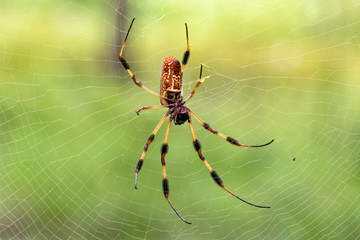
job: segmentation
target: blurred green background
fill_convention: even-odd
[[[51,0],[19,1],[2,0],[0,4],[0,140],[0,239],[355,239],[360,237],[360,156],[360,86],[359,71],[360,35],[359,0],[334,1],[203,1],[89,1]],[[216,129],[246,144],[262,144],[274,138],[275,142],[267,147],[253,149],[237,148],[195,124],[195,130],[203,148],[203,154],[233,192],[255,204],[270,205],[272,209],[257,209],[235,199],[216,185],[193,149],[191,135],[187,124],[170,128],[169,151],[166,159],[171,200],[182,216],[193,224],[188,226],[178,219],[163,196],[161,182],[160,148],[165,134],[162,128],[149,148],[139,179],[139,190],[134,190],[134,170],[148,136],[164,113],[164,109],[149,110],[136,117],[135,110],[146,105],[159,105],[159,100],[136,86],[116,58],[132,17],[136,17],[124,54],[139,81],[158,92],[162,60],[169,54],[181,59],[186,46],[184,22],[188,23],[191,54],[184,76],[184,93],[189,94],[196,83],[200,64],[204,64],[203,76],[209,76],[188,104],[202,119]]]

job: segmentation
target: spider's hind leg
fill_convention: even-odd
[[[166,108],[170,106],[171,105],[159,105],[157,106],[145,106],[140,108],[136,110],[136,114],[139,115],[139,112],[143,110],[146,110],[158,108]]]
[[[135,76],[130,69],[130,65],[127,62],[123,57],[123,52],[127,38],[128,38],[131,28],[135,19],[136,18],[133,18],[130,25],[126,35],[123,42],[119,55],[119,60],[124,68],[128,73],[132,79],[135,84],[143,89],[148,92],[160,98],[161,99],[167,99],[162,96],[156,93],[143,85],[141,82],[137,81],[136,77]]]
[[[183,57],[182,64],[181,73],[183,73],[185,67],[188,61],[190,54],[189,43],[188,32],[188,28],[186,22],[185,24],[186,34],[187,48],[185,52]]]

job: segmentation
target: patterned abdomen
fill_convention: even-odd
[[[167,98],[172,100],[173,101],[168,101],[164,99],[160,99],[160,101],[162,105],[166,105],[174,102],[181,97],[182,97],[182,79],[181,66],[180,62],[174,57],[172,56],[168,56],[164,59],[163,63],[162,72],[160,82],[160,95]]]

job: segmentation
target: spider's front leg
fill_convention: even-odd
[[[193,143],[194,147],[198,154],[200,158],[208,169],[212,177],[217,184],[222,188],[233,196],[242,201],[252,206],[260,208],[271,208],[268,206],[262,206],[251,203],[241,198],[233,193],[225,187],[222,180],[219,176],[211,167],[202,154],[200,142],[197,140],[192,122],[191,121],[191,117],[189,114],[189,124],[193,139]]]
[[[270,144],[275,140],[273,138],[271,141],[264,144],[258,145],[252,145],[242,144],[235,139],[231,137],[225,135],[210,127],[210,125],[202,121],[190,108],[186,107],[186,108],[193,117],[207,130],[217,135],[226,140],[230,143],[237,146],[246,147],[262,147],[266,146]]]
[[[171,116],[168,123],[166,130],[165,136],[163,144],[161,148],[161,160],[163,176],[163,180],[162,183],[163,187],[163,191],[164,195],[171,207],[180,219],[184,222],[188,224],[192,224],[191,223],[186,221],[177,211],[171,202],[169,198],[169,185],[168,180],[166,176],[165,157],[167,153],[168,149],[168,145],[167,142],[170,128],[173,117]]]
[[[153,141],[156,134],[163,123],[170,113],[169,110],[162,118],[148,139],[144,147],[144,150],[136,167],[135,174],[135,189],[137,189],[137,180],[139,171],[140,171],[143,164],[144,158],[146,154],[148,148],[152,141]]]

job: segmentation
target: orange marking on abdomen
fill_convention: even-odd
[[[171,56],[167,56],[164,60],[163,62],[162,71],[160,82],[160,95],[166,98],[173,98],[177,99],[178,97],[182,96],[182,78],[181,65],[180,63],[175,57]],[[168,101],[164,99],[160,99],[162,105],[166,105],[170,103]]]

